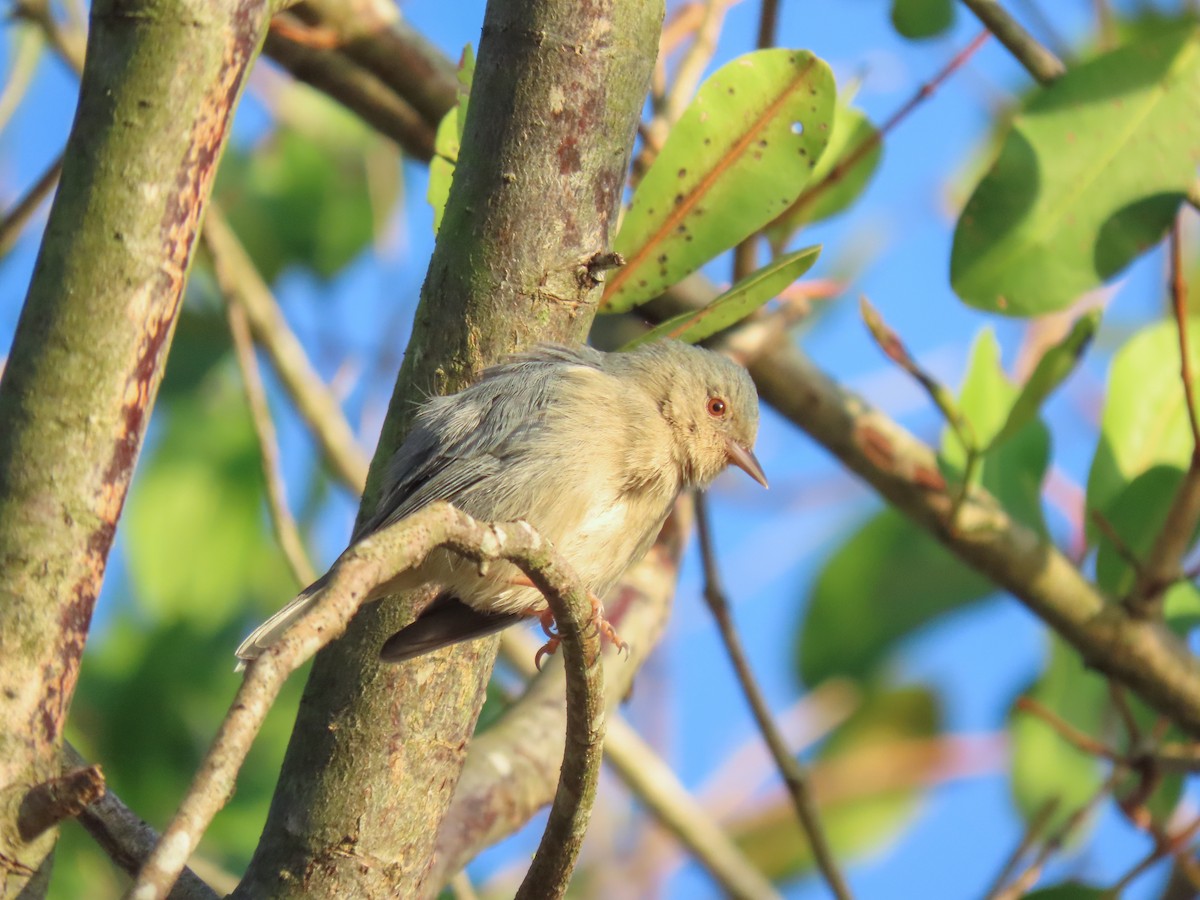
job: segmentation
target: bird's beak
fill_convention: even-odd
[[[742,469],[765,488],[769,488],[768,482],[760,464],[753,452],[733,440],[728,440],[727,445],[727,454],[730,463]]]

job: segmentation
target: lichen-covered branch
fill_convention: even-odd
[[[645,0],[601,0],[585,10],[565,0],[493,0],[486,13],[463,147],[403,367],[367,484],[362,513],[373,511],[382,468],[406,432],[417,400],[463,387],[487,364],[539,340],[581,343],[588,329],[599,293],[585,263],[608,247],[638,118],[650,79],[662,6]],[[321,651],[314,663],[262,839],[237,896],[424,897],[437,888],[428,881],[437,826],[450,802],[494,657],[495,640],[477,641],[405,666],[380,666],[376,657],[383,640],[416,614],[413,597],[367,607],[352,621],[346,638]]]
[[[0,623],[0,792],[18,794],[59,774],[59,744],[93,610],[117,523],[165,363],[200,220],[249,65],[256,56],[269,10],[262,0],[167,0],[157,3],[104,0],[94,3],[78,108],[64,158],[61,179],[0,390]],[[0,882],[14,895],[55,843],[55,828],[26,843],[12,818],[0,817]]]

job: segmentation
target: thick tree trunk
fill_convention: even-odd
[[[262,0],[166,0],[154,3],[96,0],[78,109],[66,152],[62,177],[0,389],[0,727],[0,883],[4,896],[39,896],[43,889],[28,879],[47,861],[57,830],[23,834],[19,821],[21,802],[32,787],[59,773],[62,732],[110,546],[162,373],[202,212],[248,67],[256,54],[269,12]]]
[[[583,5],[565,0],[492,0],[484,24],[461,157],[405,359],[361,510],[373,509],[382,467],[408,428],[414,403],[429,391],[456,391],[492,360],[538,341],[582,342],[600,296],[592,259],[607,249],[641,108],[648,88],[663,11],[661,1],[609,0]],[[480,641],[401,666],[380,666],[377,653],[384,639],[414,616],[414,602],[408,598],[363,610],[346,637],[319,654],[305,692],[262,840],[237,897],[428,897],[438,889],[429,879],[437,831],[459,775],[492,664],[495,641]]]

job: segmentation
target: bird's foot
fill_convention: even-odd
[[[601,641],[606,640],[628,659],[629,655],[629,644],[621,639],[614,627],[605,617],[602,603],[596,595],[589,592],[593,612],[591,622],[601,636]],[[537,613],[543,631],[547,638],[546,642],[535,654],[535,665],[540,672],[544,658],[555,653],[561,643],[561,638],[557,631],[553,614],[548,608]]]

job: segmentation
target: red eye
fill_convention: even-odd
[[[719,418],[724,416],[727,410],[727,406],[725,401],[719,397],[711,397],[707,403],[707,412],[714,417]]]

